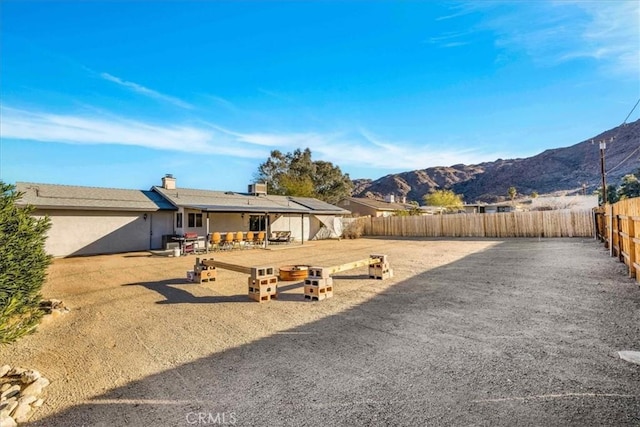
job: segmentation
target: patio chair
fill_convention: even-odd
[[[236,232],[233,241],[233,245],[239,247],[237,248],[242,249],[243,245],[244,237],[244,233],[240,231],[238,232]]]
[[[254,245],[254,234],[252,231],[248,231],[246,237],[246,246],[252,248]]]
[[[221,249],[221,236],[219,232],[213,232],[211,236],[211,240],[210,242],[212,246],[212,251],[216,251]]]
[[[234,236],[234,232],[227,232],[225,238],[222,243],[222,249],[224,250],[228,250],[233,249]]]
[[[261,246],[264,244],[265,236],[265,232],[263,231],[259,231],[257,235],[255,236],[254,243],[255,246]]]

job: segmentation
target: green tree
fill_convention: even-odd
[[[15,191],[15,186],[0,181],[0,343],[9,343],[34,330],[42,314],[39,308],[41,290],[51,258],[45,251],[46,234],[51,225],[48,217],[38,219],[31,215],[34,208],[30,206],[23,208],[15,204],[22,198],[23,194]]]
[[[619,201],[617,189],[618,188],[614,185],[607,185],[607,203],[611,204],[616,202]],[[603,205],[602,192],[602,187],[599,187],[596,192],[597,192],[598,196],[598,201],[599,205]]]
[[[508,195],[512,202],[515,198],[517,194],[517,191],[515,187],[511,186],[508,190]]]
[[[635,174],[627,174],[622,178],[620,187],[617,190],[617,195],[620,200],[637,197],[640,197],[640,182],[637,177],[640,171]]]
[[[537,198],[539,197],[539,193],[535,191],[534,190],[531,194],[531,198]]]
[[[313,161],[310,148],[303,150],[297,149],[293,152],[284,154],[277,150],[271,151],[270,157],[263,163],[259,165],[258,170],[255,176],[256,180],[267,183],[269,193],[273,194],[306,197],[315,197],[326,202],[335,204],[341,199],[350,195],[353,185],[348,174],[343,174],[339,167],[325,161]]]
[[[450,211],[461,209],[463,205],[462,195],[456,194],[451,190],[446,190],[433,190],[428,194],[423,197],[425,204],[429,206],[436,206],[443,207]]]

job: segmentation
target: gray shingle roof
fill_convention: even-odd
[[[160,195],[152,191],[75,186],[17,182],[16,189],[24,194],[18,204],[23,205],[32,205],[39,208],[59,209],[134,211],[142,211],[175,210],[174,206],[169,203]]]
[[[179,188],[171,190],[156,186],[151,189],[163,195],[176,206],[193,208],[213,212],[260,212],[283,213],[323,213],[348,214],[349,212],[340,208],[318,200],[309,198],[301,198],[273,195],[255,195],[244,193],[228,192]]]

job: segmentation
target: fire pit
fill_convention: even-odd
[[[279,268],[279,276],[280,280],[285,281],[302,281],[308,277],[308,266],[304,265],[297,266],[289,265],[287,266],[283,266]]]

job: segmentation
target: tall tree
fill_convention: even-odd
[[[428,194],[423,197],[425,204],[429,206],[436,206],[443,207],[450,211],[457,210],[463,207],[462,195],[457,194],[450,190],[446,190],[434,190]]]
[[[640,197],[640,182],[638,178],[640,174],[640,170],[633,174],[628,174],[623,177],[620,186],[617,190],[617,194],[620,200],[629,198]]]
[[[19,208],[16,203],[22,197],[21,193],[15,191],[15,187],[0,181],[0,343],[8,343],[34,330],[41,316],[39,308],[40,292],[50,260],[45,251],[46,232],[50,227],[49,217],[37,218],[31,215],[33,207]]]
[[[325,161],[313,161],[311,150],[307,148],[303,150],[297,149],[291,153],[284,154],[277,150],[273,150],[269,158],[263,163],[259,165],[258,170],[255,176],[256,180],[267,183],[269,193],[273,194],[306,197],[315,197],[326,202],[335,204],[342,198],[350,195],[353,185],[348,174],[343,174],[339,167]]]
[[[508,195],[512,202],[513,202],[517,194],[517,190],[514,186],[510,186],[508,190]]]

